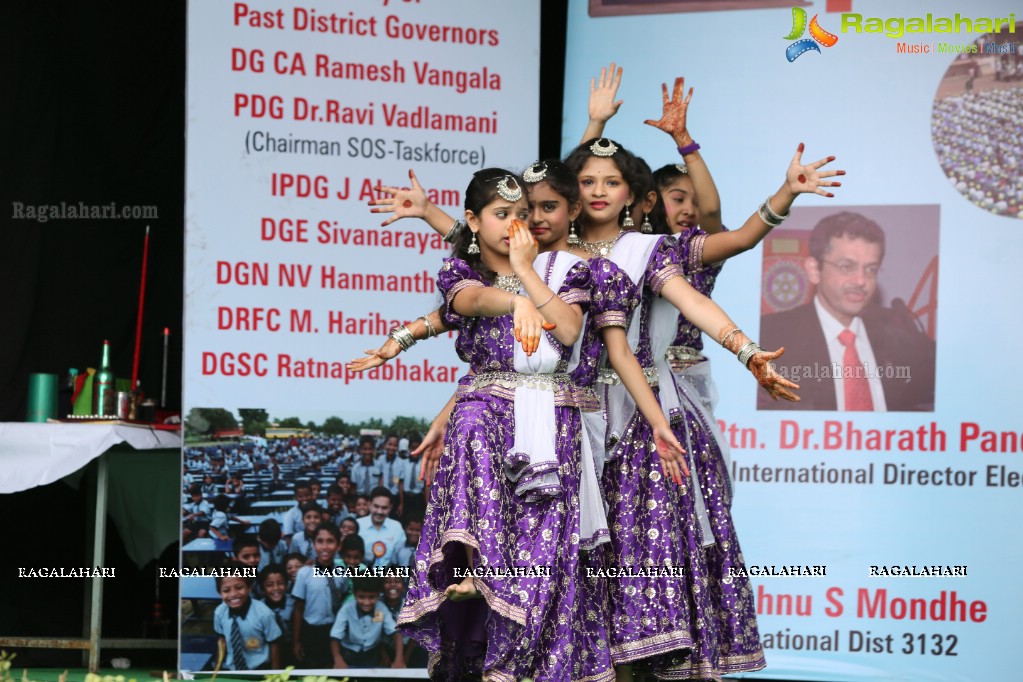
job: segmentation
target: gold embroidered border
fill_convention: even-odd
[[[617,310],[612,310],[599,314],[595,319],[595,324],[598,329],[614,326],[628,329],[628,318],[625,312]]]
[[[588,303],[590,300],[590,295],[589,290],[574,288],[576,289],[571,289],[564,294],[559,296],[565,303],[570,304]]]
[[[554,403],[556,407],[572,407],[587,411],[596,411],[599,407],[599,402],[593,389],[577,386],[568,374],[563,373],[545,374],[525,374],[514,372],[488,372],[474,376],[470,382],[458,386],[457,391],[459,397],[471,392],[482,392],[506,400],[514,400],[516,388],[522,386],[552,391],[554,395]]]
[[[688,629],[664,633],[631,642],[627,642],[611,647],[612,659],[615,665],[627,663],[646,658],[671,652],[680,649],[692,649],[693,641]]]
[[[682,269],[676,264],[669,264],[654,274],[649,281],[649,287],[655,295],[660,295],[660,292],[666,282],[672,278],[678,276],[682,276]]]
[[[687,661],[678,666],[656,671],[655,675],[660,679],[667,680],[687,680],[691,679],[722,681],[722,675],[757,671],[766,667],[766,662],[762,650],[749,654],[724,656],[719,659],[719,664],[716,669],[710,662],[703,662],[694,667],[691,661]]]

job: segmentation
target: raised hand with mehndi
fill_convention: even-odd
[[[797,403],[800,399],[793,391],[799,389],[799,385],[778,375],[771,362],[784,353],[784,347],[772,352],[762,349],[733,324],[728,324],[718,335],[718,341],[727,349],[736,354],[738,358],[750,371],[762,387],[776,400],[780,398]]]
[[[678,147],[682,148],[693,143],[693,140],[687,129],[687,111],[694,92],[692,86],[683,98],[684,84],[684,78],[680,77],[675,80],[671,97],[669,97],[667,85],[662,82],[662,117],[658,120],[647,119],[643,122],[670,134]]]

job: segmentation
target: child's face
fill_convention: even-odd
[[[332,493],[327,495],[327,506],[329,511],[333,514],[339,513],[341,511],[343,504],[343,496],[338,493]]]
[[[212,482],[212,477],[209,475],[205,475],[204,478],[204,483],[209,484],[213,483]]]
[[[383,593],[386,600],[393,602],[398,601],[405,592],[405,585],[403,579],[399,577],[385,577],[383,581]]]
[[[286,563],[286,570],[290,580],[293,582],[298,572],[303,566],[303,562],[298,559],[293,558],[288,560]]]
[[[393,458],[397,454],[398,448],[398,439],[396,436],[392,436],[385,439],[384,447],[385,453],[388,458]]]
[[[363,553],[357,549],[351,549],[342,552],[342,560],[345,565],[351,568],[357,567],[362,563],[363,557]]]
[[[312,500],[312,493],[310,488],[299,488],[295,490],[295,498],[299,506],[300,506]]]
[[[595,224],[617,222],[625,205],[633,202],[633,195],[616,164],[611,158],[593,156],[588,159],[579,173],[580,193],[583,213],[589,221]]]
[[[311,534],[315,531],[316,527],[321,524],[323,519],[320,510],[311,510],[304,513],[303,518],[303,525],[307,533]]]
[[[241,563],[251,567],[258,567],[261,559],[261,553],[259,548],[254,546],[244,546],[240,551],[236,558]]]
[[[193,504],[197,504],[201,502],[202,498],[202,494],[200,493],[192,493],[191,495],[191,499]]]
[[[315,500],[319,499],[319,495],[321,490],[321,483],[313,483],[311,486],[311,499]]]
[[[226,577],[222,579],[219,591],[221,597],[224,603],[231,609],[241,609],[249,599],[250,589],[249,585],[243,578],[237,577]]]
[[[357,533],[358,529],[358,525],[351,518],[347,518],[339,525],[339,530],[343,539],[348,536]]]
[[[374,524],[382,524],[388,517],[392,508],[392,502],[388,497],[378,496],[371,501],[370,508],[371,518]]]
[[[354,593],[358,610],[363,613],[370,613],[375,609],[379,596],[376,592],[357,589]]]
[[[546,180],[532,186],[529,191],[530,229],[541,248],[545,250],[567,239],[570,222],[578,217],[581,207],[579,201],[570,206],[567,200],[553,189]]]
[[[369,500],[364,497],[358,497],[355,506],[355,512],[358,517],[363,517],[369,514],[370,510]]]
[[[352,482],[348,476],[337,478],[337,484],[341,489],[343,498],[352,494],[353,490]]]
[[[418,545],[421,535],[422,527],[422,523],[418,521],[409,521],[406,525],[405,530],[407,541],[412,545]]]
[[[339,547],[338,540],[326,530],[318,531],[314,539],[314,550],[321,565],[327,565],[332,564]]]
[[[673,232],[677,233],[698,225],[700,221],[700,213],[691,179],[687,176],[680,176],[667,187],[661,190],[660,197],[664,204],[669,226]]]
[[[370,464],[375,454],[375,446],[370,442],[366,441],[359,445],[359,451],[361,458],[363,464]]]
[[[466,220],[476,234],[483,259],[497,257],[501,259],[505,258],[510,254],[509,241],[509,229],[513,220],[518,219],[524,223],[528,222],[528,203],[525,196],[515,202],[510,202],[498,196],[495,200],[483,207],[478,214],[466,211]]]
[[[272,573],[267,575],[263,582],[263,589],[270,601],[275,602],[283,601],[285,597],[287,585],[283,575],[279,573]]]

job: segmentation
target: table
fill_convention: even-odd
[[[178,538],[180,514],[177,502],[180,484],[172,477],[181,473],[181,439],[179,433],[119,422],[96,423],[0,423],[0,493],[12,493],[71,477],[71,483],[79,482],[86,466],[95,469],[92,551],[87,565],[103,567],[107,512],[113,516],[131,559],[141,565],[158,556],[163,549]],[[134,648],[177,648],[177,640],[143,639],[101,639],[103,577],[94,577],[86,584],[86,622],[82,638],[0,637],[0,648],[9,647],[81,649],[88,652],[88,668],[98,673],[101,647]],[[151,487],[153,466],[172,464],[170,477],[159,475],[154,480],[171,480],[173,485]],[[139,506],[153,510],[153,518],[139,519],[136,510]]]

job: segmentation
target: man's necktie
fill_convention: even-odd
[[[856,336],[851,330],[845,329],[838,336],[840,342],[845,348],[843,359],[843,380],[845,404],[845,411],[873,411],[873,402],[871,396],[869,382],[866,375],[866,370],[861,361],[855,346]]]

